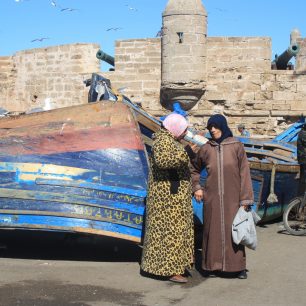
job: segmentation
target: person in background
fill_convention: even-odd
[[[192,178],[192,184],[194,195],[197,201],[204,200],[204,222],[202,252],[202,266],[205,276],[213,276],[217,275],[221,272],[231,272],[240,279],[247,279],[245,246],[234,244],[232,238],[232,224],[235,216],[240,206],[244,206],[246,210],[253,204],[253,192],[250,171],[246,154],[243,145],[240,141],[233,137],[232,133],[227,124],[226,118],[222,115],[218,114],[213,116],[208,120],[207,127],[212,139],[200,148],[192,162],[191,170]],[[207,174],[207,179],[203,188],[200,184],[200,172],[206,168]]]
[[[239,124],[238,126],[238,130],[241,136],[247,137],[251,137],[250,136],[249,130],[248,132],[245,128],[245,125],[243,124]]]
[[[192,154],[193,152],[191,147],[186,151],[182,144],[180,143],[187,131],[188,124],[186,120],[182,115],[176,114],[170,114],[164,119],[162,128],[156,134],[153,142],[149,176],[148,193],[146,207],[145,234],[141,264],[142,271],[157,276],[162,276],[166,277],[171,281],[181,283],[186,283],[185,270],[191,267],[193,263],[194,249],[193,211],[192,204],[191,181],[189,166],[190,161],[188,153]]]
[[[304,124],[298,134],[297,143],[297,156],[298,162],[300,166],[300,177],[298,195],[303,195],[305,191],[306,185],[306,136],[306,124]]]

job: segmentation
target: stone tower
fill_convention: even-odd
[[[169,0],[162,16],[163,21],[162,36],[162,62],[161,99],[161,104],[168,109],[172,110],[172,105],[174,101],[179,101],[184,109],[188,110],[195,106],[205,91],[206,83],[206,50],[207,28],[207,14],[201,0]]]
[[[301,37],[301,35],[299,29],[295,28],[291,31],[290,36],[290,44],[293,45],[291,44],[296,44],[298,39],[302,38]]]

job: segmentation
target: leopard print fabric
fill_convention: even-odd
[[[187,268],[191,265],[194,252],[194,243],[193,214],[191,196],[191,188],[189,166],[189,158],[182,145],[177,141],[173,137],[167,130],[162,129],[156,133],[156,137],[153,144],[150,168],[148,197],[147,197],[145,234],[141,265],[142,270],[155,275],[168,276],[183,274]],[[171,193],[171,183],[173,170],[175,172],[179,185],[176,193]]]

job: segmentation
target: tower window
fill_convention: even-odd
[[[177,34],[179,38],[179,43],[183,43],[183,34],[185,33],[181,32],[177,32]]]

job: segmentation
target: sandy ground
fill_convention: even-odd
[[[183,285],[161,280],[157,280],[141,276],[139,272],[139,262],[141,254],[141,247],[130,243],[117,241],[105,238],[93,239],[86,237],[78,237],[71,235],[57,235],[23,234],[19,232],[0,232],[0,240],[5,246],[0,247],[0,263],[1,267],[0,290],[0,306],[32,305],[41,306],[54,305],[58,306],[65,305],[148,305],[252,305],[306,305],[306,237],[296,237],[287,235],[284,231],[281,223],[273,223],[262,227],[258,227],[259,245],[256,251],[247,250],[247,265],[249,272],[247,280],[243,280],[228,278],[203,278],[196,268],[193,272],[188,283]],[[198,260],[201,253],[197,250]]]

